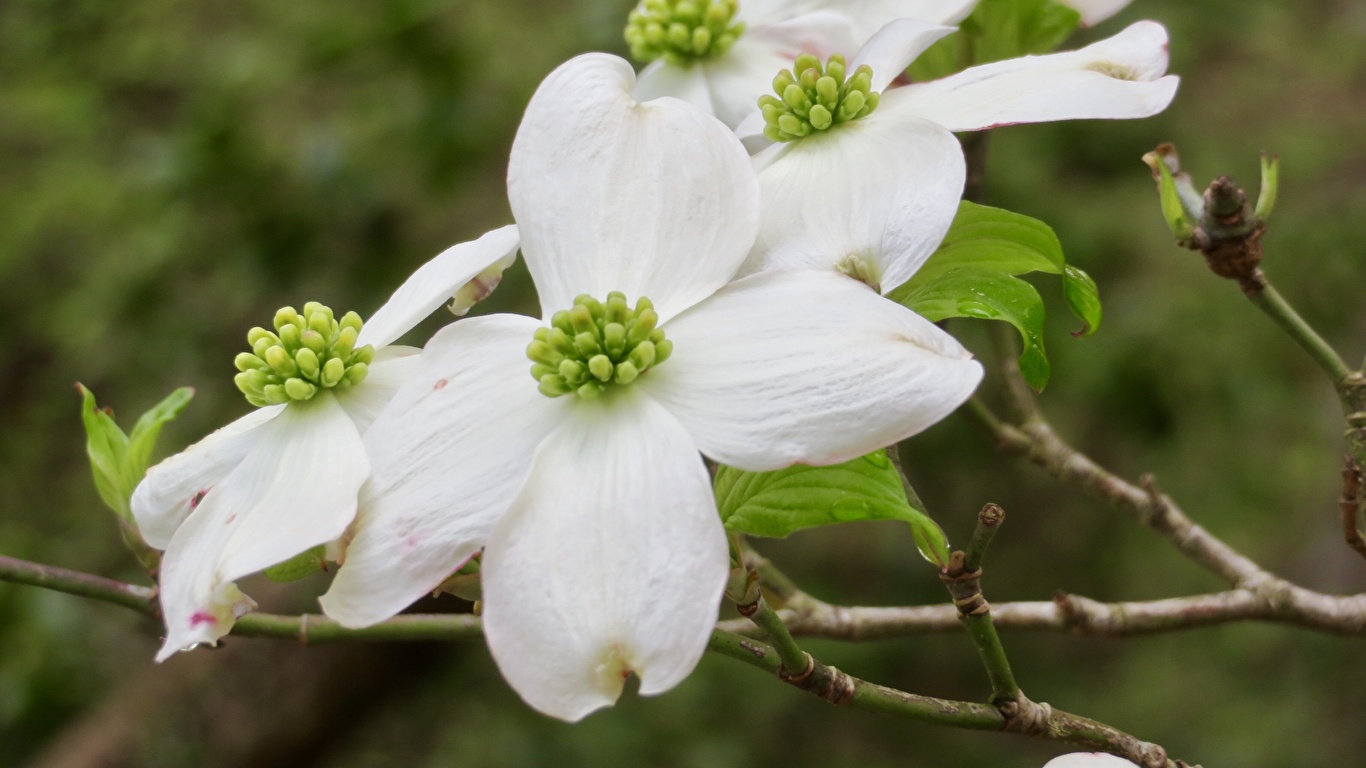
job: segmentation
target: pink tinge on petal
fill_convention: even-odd
[[[198,611],[193,614],[189,621],[189,625],[192,630],[204,624],[214,625],[218,622],[217,618],[210,613],[203,611]]]

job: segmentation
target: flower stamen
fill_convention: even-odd
[[[663,58],[671,65],[685,67],[698,60],[717,57],[725,54],[744,31],[744,23],[731,23],[738,10],[738,0],[642,0],[630,14],[624,36],[634,58],[644,63]]]
[[[603,303],[586,294],[576,297],[572,309],[557,312],[552,316],[551,327],[537,329],[526,355],[533,363],[530,374],[538,381],[540,392],[550,398],[574,394],[584,398],[597,398],[611,385],[629,385],[648,370],[666,361],[672,353],[672,344],[658,326],[659,319],[650,300],[641,296],[633,309],[628,305],[624,294],[612,291]]]
[[[777,97],[765,94],[758,102],[766,123],[764,134],[772,140],[779,142],[793,141],[853,120],[865,117],[877,108],[881,94],[871,91],[872,69],[862,64],[846,80],[846,63],[842,55],[833,55],[824,66],[816,56],[804,54],[796,59],[792,70],[783,70],[774,78],[773,85]]]
[[[322,390],[346,388],[361,383],[366,377],[375,352],[371,345],[354,348],[363,322],[357,313],[349,312],[338,321],[330,308],[316,302],[308,302],[301,313],[290,307],[279,309],[274,318],[275,333],[257,326],[246,335],[253,352],[239,354],[234,361],[239,371],[234,380],[249,402],[257,407],[309,400]]]

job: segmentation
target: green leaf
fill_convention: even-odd
[[[800,530],[843,522],[890,519],[908,522],[924,557],[942,566],[948,562],[947,540],[938,525],[924,513],[909,504],[899,475],[884,452],[880,450],[848,462],[824,467],[796,466],[772,472],[753,473],[722,466],[714,480],[719,511],[728,530],[749,535],[780,538]]]
[[[1026,55],[1051,53],[1076,30],[1080,23],[1080,13],[1054,0],[981,0],[972,13],[961,25],[962,30],[973,37],[973,60],[977,65]]]
[[[276,565],[265,569],[264,573],[271,581],[280,582],[292,582],[326,569],[326,545],[319,545]]]
[[[93,392],[78,383],[77,388],[83,397],[82,418],[87,438],[87,451],[97,492],[103,502],[122,519],[131,521],[131,512],[129,506],[132,488],[128,487],[123,475],[122,468],[128,445],[128,438],[115,422],[110,414],[98,407]]]
[[[1097,330],[1101,322],[1103,314],[1097,284],[1088,274],[1079,268],[1069,265],[1065,267],[1063,289],[1066,302],[1073,313],[1085,323],[1080,331],[1073,334],[1078,337],[1091,335]]]
[[[963,201],[948,233],[934,254],[918,271],[908,285],[924,284],[952,269],[970,267],[1012,275],[1038,271],[1063,275],[1066,264],[1061,243],[1051,227],[1039,220],[1013,212]]]
[[[129,489],[135,489],[145,475],[157,440],[164,425],[178,416],[186,407],[194,395],[194,389],[187,387],[182,387],[174,391],[154,407],[142,415],[136,423],[128,439],[128,447],[122,467],[125,480]]]
[[[1018,363],[1026,380],[1036,391],[1042,391],[1048,382],[1050,371],[1043,340],[1044,307],[1042,299],[1035,288],[1026,282],[1010,275],[975,267],[961,267],[943,273],[908,291],[899,290],[892,295],[894,299],[933,322],[960,317],[994,320],[1010,323],[1020,332],[1024,349]]]

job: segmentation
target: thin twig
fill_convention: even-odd
[[[1324,370],[1336,388],[1340,389],[1352,373],[1350,369],[1337,353],[1298,313],[1270,283],[1261,270],[1256,270],[1251,279],[1251,288],[1244,286],[1244,292],[1252,303],[1272,320]]]
[[[986,504],[979,513],[977,525],[965,551],[965,568],[969,571],[976,571],[981,569],[984,556],[996,534],[1005,519],[1005,511],[997,504]]]
[[[1006,731],[1116,754],[1147,768],[1186,768],[1186,763],[1168,758],[1164,749],[1107,725],[1038,704],[1037,715],[1031,719],[1011,719],[993,706],[915,695],[862,680],[813,660],[811,673],[800,680],[783,679],[784,661],[774,649],[745,637],[719,629],[712,634],[709,650],[753,666],[833,704],[881,712],[895,716],[943,726],[984,731]]]

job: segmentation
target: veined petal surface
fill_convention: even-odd
[[[826,465],[846,461],[914,435],[948,415],[971,395],[982,377],[982,368],[954,338],[910,310],[877,295],[863,284],[832,271],[786,270],[762,273],[737,281],[664,326],[675,347],[671,359],[636,382],[680,420],[703,453],[719,462],[748,471],[768,471],[796,464]]]
[[[391,345],[381,348],[376,352],[366,377],[360,384],[336,391],[335,397],[355,423],[358,431],[363,435],[383,409],[417,369],[420,349],[399,345]]]
[[[373,465],[373,477],[362,493],[361,507],[340,571],[322,602],[326,614],[349,626],[365,626],[387,619],[435,588],[482,547],[495,520],[507,509],[526,478],[536,446],[560,423],[571,398],[550,399],[539,392],[524,353],[539,323],[531,318],[509,314],[464,319],[446,327],[429,341],[416,370],[364,436]]]
[[[852,72],[862,65],[868,65],[872,71],[871,91],[882,92],[922,53],[940,39],[956,31],[956,29],[916,19],[899,19],[886,25],[866,42],[848,66],[848,71]]]
[[[728,547],[712,494],[709,476],[691,439],[677,420],[643,394],[627,388],[598,401],[580,403],[560,429],[547,438],[536,453],[531,476],[509,512],[496,525],[483,558],[484,625],[489,646],[505,678],[531,707],[571,722],[616,701],[630,672],[640,676],[640,692],[648,696],[669,690],[689,674],[706,648],[729,570]]]
[[[638,101],[645,102],[664,97],[672,97],[686,102],[708,114],[715,114],[705,66],[700,64],[688,67],[674,66],[661,59],[649,64],[638,74],[636,83],[632,91],[632,97]]]
[[[1175,96],[1180,78],[1164,75],[1168,62],[1168,37],[1165,29],[1154,21],[1137,22],[1119,34],[1076,51],[1038,56],[1029,56],[978,66],[939,80],[893,89],[885,93],[878,111],[903,112],[936,122],[952,131],[974,131],[1015,124],[1078,119],[1120,119],[1148,117],[1164,110]]]
[[[245,457],[259,437],[259,428],[279,415],[286,406],[279,405],[257,409],[212,433],[179,453],[169,457],[150,469],[135,490],[131,500],[131,508],[140,532],[149,545],[159,549],[166,549],[177,529],[193,511],[205,494],[220,483]]]
[[[818,5],[844,13],[857,22],[856,31],[862,43],[888,24],[899,19],[913,19],[940,25],[956,24],[968,15],[976,5],[977,0],[818,0]]]
[[[279,563],[309,549],[340,537],[355,516],[358,491],[369,475],[369,463],[359,435],[351,419],[334,398],[325,393],[306,402],[287,405],[279,415],[263,426],[249,453],[225,479],[206,496],[173,537],[163,559],[160,583],[162,606],[168,633],[158,661],[194,643],[213,642],[226,633],[251,602],[231,585],[237,579]]]
[[[852,259],[869,266],[869,281],[886,293],[908,280],[936,249],[953,222],[965,180],[965,163],[959,142],[943,127],[908,114],[879,110],[866,117],[796,141],[771,147],[755,157],[762,187],[763,205],[760,236],[740,275],[778,268],[804,267],[829,270]]]
[[[452,246],[419,268],[398,288],[388,301],[365,322],[357,341],[358,346],[369,344],[379,348],[390,344],[452,298],[455,293],[489,267],[514,256],[520,244],[517,226],[510,225],[489,232],[476,240]]]
[[[571,306],[575,296],[586,293],[602,298],[610,291],[622,291],[631,301],[647,295],[664,319],[703,299],[731,279],[752,244],[758,225],[758,182],[740,141],[720,121],[672,98],[640,103],[630,96],[636,77],[625,60],[598,53],[572,59],[549,75],[533,97],[514,142],[509,167],[509,198],[523,238],[523,255],[535,281],[546,318]]]

